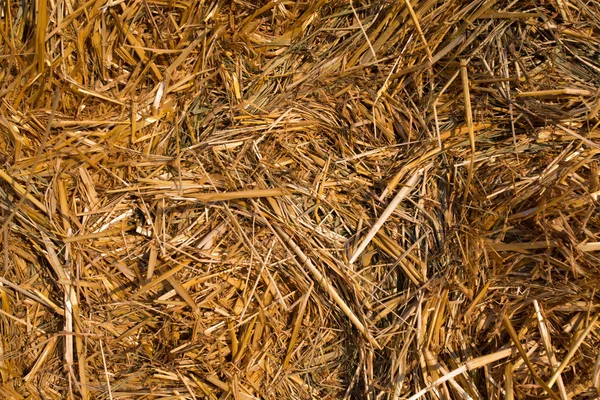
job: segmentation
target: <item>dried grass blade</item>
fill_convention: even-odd
[[[44,72],[45,61],[46,55],[46,48],[45,44],[46,40],[47,16],[47,0],[37,0],[37,5],[36,32],[36,54],[38,70],[40,74]]]
[[[225,201],[241,199],[248,199],[270,197],[286,196],[290,193],[284,189],[257,189],[255,190],[250,190],[234,192],[217,193],[195,194],[187,194],[185,198],[192,198],[206,203],[211,202]]]
[[[294,324],[286,355],[284,359],[283,366],[284,371],[288,367],[291,357],[293,353],[294,347],[298,338],[299,331],[304,317],[304,313],[309,299],[312,292],[313,286],[311,286],[305,295],[298,309],[297,315]]]
[[[553,373],[548,382],[548,386],[552,387],[557,380],[561,373],[566,367],[571,359],[575,354],[587,336],[593,329],[600,316],[600,313],[596,313],[591,320],[586,328],[577,338],[573,343],[570,348],[567,354],[563,360]]]
[[[471,189],[471,185],[473,174],[476,148],[475,147],[475,137],[473,125],[473,118],[469,85],[469,79],[467,70],[468,60],[460,60],[460,69],[462,81],[464,101],[465,103],[465,116],[468,130],[470,147],[471,149],[471,157],[468,169],[468,175],[463,198],[463,210],[466,210],[466,203],[468,194]]]
[[[523,360],[526,364],[528,368],[533,376],[535,381],[541,386],[552,399],[556,400],[560,400],[560,397],[541,379],[537,373],[526,352],[523,348],[518,338],[518,336],[508,316],[504,315],[503,318],[503,323],[509,334],[513,342],[517,348]]]
[[[550,366],[554,369],[557,365],[557,362],[551,342],[550,335],[548,331],[544,317],[543,317],[541,308],[537,299],[533,301],[533,302],[536,313],[540,335],[550,362]],[[559,394],[563,400],[567,400],[568,398],[564,384],[559,373],[557,380],[557,384],[559,389]]]
[[[349,263],[353,264],[362,253],[381,228],[396,209],[397,207],[412,190],[418,179],[423,173],[425,169],[420,169],[409,178],[406,184],[390,202],[382,214],[369,231],[358,247],[349,259]]]

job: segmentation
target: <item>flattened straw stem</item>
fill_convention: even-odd
[[[245,199],[269,197],[285,196],[289,194],[285,189],[279,188],[274,189],[263,189],[247,190],[234,192],[212,193],[203,193],[195,194],[195,193],[184,195],[184,197],[196,199],[205,202],[209,202],[226,201],[240,199]]]
[[[598,320],[600,313],[596,313],[586,329],[579,336],[575,342],[571,347],[569,351],[561,363],[555,371],[551,377],[548,382],[548,386],[551,388],[558,378],[561,372],[562,372],[581,345],[587,336],[591,331]]]
[[[460,61],[460,69],[463,87],[463,91],[465,104],[465,114],[467,126],[468,128],[469,138],[472,154],[475,152],[475,141],[473,123],[472,110],[470,94],[469,85],[469,81],[467,67],[468,62],[464,59]]]
[[[423,43],[429,61],[432,66],[433,64],[433,57],[427,41],[423,32],[420,25],[418,17],[415,12],[409,0],[405,0],[405,4],[411,16],[411,18],[416,28],[420,38]]]
[[[312,262],[311,260],[293,240],[293,239],[278,226],[273,226],[279,235],[287,244],[309,270],[324,290],[328,292],[335,302],[342,310],[350,320],[355,327],[367,338],[370,343],[378,349],[382,348],[381,347],[368,330],[345,302],[333,286]]]
[[[0,169],[0,178],[4,179],[8,184],[10,184],[17,193],[28,200],[33,204],[39,208],[42,212],[47,213],[47,210],[43,203],[38,200],[21,185],[14,179],[9,175],[2,169]]]
[[[54,336],[47,341],[45,346],[41,353],[37,358],[35,363],[27,375],[24,376],[23,379],[26,383],[36,376],[36,375],[47,359],[54,351],[59,338],[58,336]]]
[[[439,373],[443,376],[448,375],[449,371],[445,367],[444,365],[440,363],[437,357],[426,348],[423,350],[428,368],[431,367],[437,369]],[[459,397],[465,400],[474,400],[453,378],[449,380],[449,384],[453,387],[455,391],[459,393]]]
[[[561,88],[563,89],[558,89],[544,90],[523,92],[517,93],[515,97],[536,97],[559,96],[567,95],[578,96],[592,96],[593,92],[589,90],[584,89],[570,88]]]
[[[471,314],[476,307],[483,298],[487,292],[492,282],[493,281],[488,281],[476,296],[467,310],[464,314],[464,319],[466,320]]]
[[[44,73],[45,52],[46,33],[47,23],[47,0],[37,0],[37,7],[38,13],[36,23],[36,52],[38,68],[38,73],[40,74]]]
[[[314,287],[312,282],[311,285],[305,295],[300,304],[294,324],[291,337],[288,346],[287,353],[284,360],[283,365],[283,369],[287,369],[293,353],[294,347],[297,341],[300,329],[304,315],[313,287]]]
[[[562,130],[572,136],[582,141],[587,144],[591,147],[598,149],[600,149],[600,145],[570,129],[558,124],[557,126]]]
[[[551,339],[538,301],[534,300],[533,302],[536,313],[537,320],[541,338],[549,360],[550,366],[554,369],[557,364],[556,357],[552,348]],[[558,376],[558,388],[559,394],[563,400],[567,400],[568,398],[560,373]]]
[[[107,386],[107,390],[109,395],[110,400],[113,400],[113,398],[109,377],[108,372],[105,355],[103,349],[102,340],[99,341],[100,345],[101,353],[103,364],[106,382]]]
[[[7,286],[18,292],[51,309],[55,312],[60,315],[64,315],[64,310],[55,304],[48,300],[38,296],[36,294],[32,293],[28,290],[24,289],[17,285],[9,281],[4,278],[0,277],[0,283],[2,286],[2,290],[7,290],[3,286]]]
[[[432,390],[436,387],[452,379],[461,374],[490,364],[501,359],[508,357],[512,354],[513,348],[502,350],[495,353],[473,359],[466,362],[461,366],[454,370],[442,376],[409,398],[408,400],[416,400],[418,399],[428,392]]]
[[[369,244],[386,221],[391,215],[402,201],[411,191],[419,178],[423,173],[425,169],[420,169],[410,178],[406,184],[391,201],[380,217],[369,231],[348,262],[352,265]]]
[[[507,315],[503,315],[503,322],[511,338],[525,363],[533,376],[536,383],[540,385],[554,400],[561,400],[558,396],[539,376],[536,372],[533,365],[529,359],[526,352],[519,341],[518,336]]]
[[[442,146],[441,135],[439,125],[439,121],[437,111],[437,99],[433,102],[432,107],[432,109],[434,117],[435,126],[436,130],[436,134],[438,142],[438,146],[441,150]]]
[[[593,385],[599,393],[600,391],[600,352],[599,352],[596,359],[594,367],[594,371],[592,375]]]
[[[514,400],[513,379],[513,364],[509,362],[506,366],[505,369],[505,399],[508,400]]]
[[[465,114],[468,131],[471,150],[471,161],[469,165],[467,183],[465,186],[465,190],[463,200],[463,210],[465,210],[464,206],[466,203],[473,175],[475,151],[476,151],[472,112],[467,65],[467,60],[460,60],[460,69],[462,81],[465,106]]]

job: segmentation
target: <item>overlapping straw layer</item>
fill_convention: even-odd
[[[600,258],[600,165],[600,4],[590,0],[517,1],[368,1],[90,0],[86,2],[6,0],[0,12],[0,205],[2,264],[0,279],[0,399],[437,399],[596,398],[600,389]]]

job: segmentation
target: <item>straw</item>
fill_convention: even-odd
[[[0,10],[0,398],[130,399],[403,399],[594,398],[600,388],[599,327],[600,185],[600,6],[593,1],[514,2],[497,0],[399,1],[234,1],[228,0],[154,1],[92,0],[81,2],[36,0],[32,2],[7,1]]]

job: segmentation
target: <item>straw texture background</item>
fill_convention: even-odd
[[[363,0],[261,1],[227,0],[4,0],[0,5],[0,399],[454,399],[597,398],[600,387],[600,216],[600,4],[586,0],[510,1]]]

